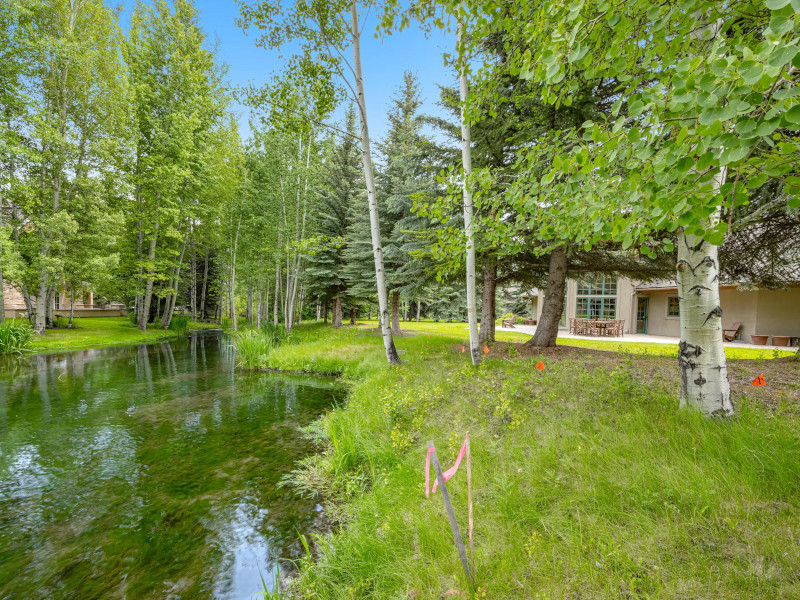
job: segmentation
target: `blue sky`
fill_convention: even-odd
[[[435,33],[429,40],[418,29],[408,30],[380,40],[374,39],[369,23],[362,40],[362,62],[371,139],[378,140],[384,136],[387,126],[385,115],[392,94],[401,83],[403,71],[410,70],[418,75],[421,86],[421,93],[425,103],[423,110],[426,114],[442,114],[435,105],[439,92],[437,84],[456,84],[455,73],[443,64],[442,53],[451,51],[455,44],[454,34]],[[219,41],[218,55],[220,60],[228,65],[230,82],[235,85],[258,84],[268,82],[273,73],[282,71],[283,65],[279,55],[255,46],[253,31],[248,37],[235,23],[239,9],[234,0],[196,0],[202,26],[211,41]],[[247,136],[249,110],[243,106],[237,106],[243,137]],[[125,0],[123,21],[126,28],[133,0]],[[341,110],[333,118],[341,115]]]

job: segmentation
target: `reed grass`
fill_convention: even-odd
[[[32,342],[33,331],[29,324],[25,321],[7,320],[0,324],[0,354],[6,355],[15,354],[19,355],[29,350]]]

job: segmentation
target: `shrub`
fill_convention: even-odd
[[[65,317],[61,316],[56,316],[53,318],[54,328],[67,328],[69,324],[69,319]]]
[[[182,334],[187,332],[189,328],[189,324],[190,320],[188,316],[173,316],[170,322],[169,327],[170,331],[175,331]]]
[[[0,325],[0,354],[21,354],[28,349],[31,343],[33,331],[29,324],[25,321],[17,323],[15,320],[8,320]]]
[[[136,312],[132,310],[128,312],[128,316],[129,322],[133,325],[138,325],[138,316]]]
[[[222,327],[224,330],[228,330],[232,328],[232,319],[227,317],[223,317],[220,323]]]
[[[247,330],[239,333],[234,336],[233,343],[237,356],[237,365],[245,369],[258,369],[264,365],[265,359],[273,346],[271,340],[263,332],[256,330]]]

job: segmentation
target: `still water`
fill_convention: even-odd
[[[278,484],[294,463],[314,450],[300,431],[345,394],[333,380],[236,371],[228,339],[218,334],[202,334],[169,343],[89,350],[63,354],[37,355],[0,363],[0,599],[120,598],[197,599],[251,599],[261,587],[260,572],[270,584],[276,559],[297,558],[303,551],[298,537],[320,526],[319,506]]]

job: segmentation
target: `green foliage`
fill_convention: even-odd
[[[759,10],[747,3],[722,3],[711,0],[692,0],[677,7],[642,2],[594,0],[580,3],[519,5],[512,19],[479,19],[473,32],[476,38],[496,34],[514,49],[506,65],[509,73],[542,86],[541,97],[556,109],[581,102],[581,82],[616,81],[617,100],[608,112],[585,122],[577,130],[557,132],[520,152],[517,168],[526,174],[509,187],[511,207],[527,218],[545,240],[569,240],[588,247],[613,239],[626,248],[636,245],[651,256],[657,247],[671,248],[672,240],[663,233],[681,230],[720,245],[728,228],[719,215],[727,216],[767,182],[777,182],[783,190],[785,207],[800,208],[800,182],[796,168],[800,158],[797,78],[784,76],[797,68],[800,55],[797,39],[800,24],[795,3],[767,2],[768,10]],[[475,99],[475,105],[490,100],[493,87],[487,84]],[[480,77],[489,83],[491,67]]]
[[[69,324],[69,320],[67,317],[59,316],[54,316],[53,321],[54,327],[59,328],[67,328]]]
[[[32,342],[33,331],[29,323],[25,321],[17,322],[14,320],[7,320],[0,324],[0,354],[6,355],[13,354],[19,355],[29,350]]]
[[[182,334],[186,333],[189,329],[190,319],[188,316],[173,316],[170,322],[169,326],[169,330]]]

